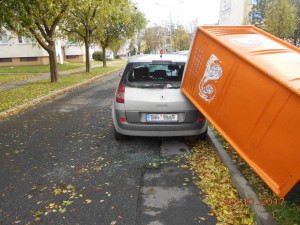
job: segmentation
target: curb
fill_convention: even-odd
[[[16,114],[25,109],[35,105],[41,102],[43,102],[49,99],[56,97],[56,96],[64,93],[74,89],[78,87],[83,86],[92,82],[100,78],[111,74],[121,69],[122,68],[119,68],[103,74],[95,76],[96,77],[91,78],[80,83],[75,84],[71,86],[53,92],[41,97],[34,99],[23,104],[7,110],[2,112],[0,112],[0,119],[2,119],[12,115]]]
[[[207,137],[208,141],[216,152],[217,152],[225,166],[228,168],[230,176],[239,194],[242,199],[246,198],[247,199],[252,198],[256,204],[249,205],[251,212],[255,213],[255,220],[258,225],[275,225],[277,224],[272,216],[268,210],[264,206],[260,205],[261,200],[256,194],[249,183],[236,166],[228,154],[215,136],[210,128],[208,128],[208,135]]]

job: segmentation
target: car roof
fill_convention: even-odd
[[[187,56],[181,55],[180,55],[162,54],[162,58],[160,54],[146,54],[144,55],[135,55],[131,57],[128,61],[128,63],[145,62],[160,61],[164,61],[181,62],[186,62],[187,60]]]

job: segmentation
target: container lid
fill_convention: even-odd
[[[220,44],[224,46],[249,63],[253,65],[260,70],[295,93],[300,96],[300,49],[276,37],[253,26],[205,26],[197,28],[210,36]]]

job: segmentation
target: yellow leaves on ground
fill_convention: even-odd
[[[93,201],[89,199],[87,199],[85,200],[87,204],[91,203]]]
[[[0,74],[0,84],[1,84],[5,83],[19,80],[23,80],[28,79],[39,75],[35,74]]]
[[[249,207],[243,204],[241,199],[239,198],[238,193],[233,184],[229,176],[228,170],[219,158],[217,154],[207,142],[199,141],[193,149],[194,153],[188,157],[192,171],[197,175],[197,179],[194,180],[194,184],[200,189],[204,197],[203,201],[210,206],[211,210],[209,214],[214,213],[221,225],[222,224],[255,224],[254,219],[254,214],[250,212]],[[228,204],[227,199],[231,199],[230,203],[234,202],[234,204]]]

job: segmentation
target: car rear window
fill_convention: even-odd
[[[130,69],[126,72],[126,81],[127,85],[135,87],[146,88],[178,88],[180,87],[184,69],[184,63],[171,63],[167,64],[165,63],[161,64],[157,63],[150,63],[146,64],[138,64],[132,65]]]

